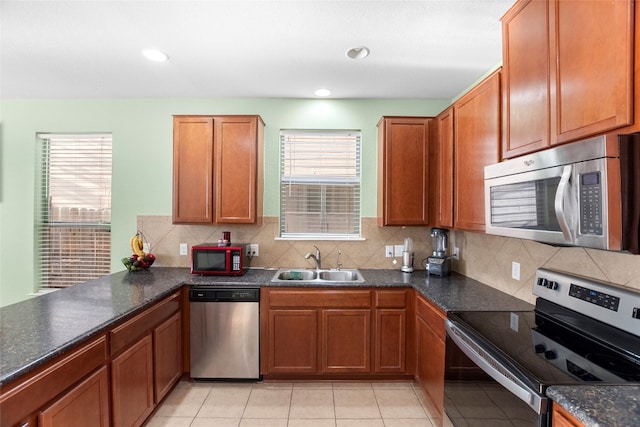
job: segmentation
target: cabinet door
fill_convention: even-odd
[[[109,427],[109,402],[108,389],[109,391],[107,368],[103,367],[71,390],[40,414],[38,422],[39,427],[83,427],[88,426]]]
[[[258,118],[254,116],[240,116],[236,117],[216,117],[215,122],[214,154],[215,198],[215,223],[255,223],[257,218],[258,172],[258,156],[259,152],[258,137]]]
[[[549,66],[549,4],[545,1],[520,0],[502,19],[503,39],[503,68],[502,72],[503,96],[503,133],[502,137],[503,149],[502,158],[508,158],[542,149],[550,145]]]
[[[435,162],[431,164],[437,168],[437,187],[438,191],[433,192],[435,200],[435,225],[440,227],[453,228],[453,173],[454,161],[453,157],[454,145],[454,108],[450,107],[437,116],[437,146]]]
[[[416,304],[416,377],[422,389],[440,413],[443,414],[444,402],[445,347],[446,333],[444,323],[446,314],[441,310],[435,307],[422,297],[416,297]]]
[[[267,368],[269,373],[303,373],[314,374],[318,372],[317,357],[318,325],[318,310],[310,309],[288,310],[269,310],[269,315],[267,335],[267,341],[263,340],[262,345],[267,346],[268,363]]]
[[[378,225],[428,225],[428,183],[429,125],[430,119],[418,117],[412,118],[392,117],[394,118],[383,118],[378,125]]]
[[[179,380],[182,374],[182,330],[181,313],[177,313],[156,328],[153,333],[154,351],[154,384],[155,402],[157,403],[170,391],[172,386]]]
[[[631,123],[633,108],[633,52],[634,40],[633,1],[564,1],[552,0],[550,13],[552,73],[551,81],[555,83],[552,93],[556,95],[551,104],[552,136],[556,138],[556,143],[563,143],[610,130]]]
[[[406,369],[406,322],[407,314],[406,309],[377,309],[375,313],[374,362],[374,368],[375,372],[386,373],[404,373]]]
[[[454,149],[455,166],[454,217],[454,228],[475,231],[485,231],[484,180],[484,166],[499,162],[500,130],[500,73],[496,72],[490,76],[457,101],[454,105],[455,112]]]
[[[443,414],[444,402],[444,370],[445,346],[444,341],[442,341],[428,324],[422,318],[417,318],[416,333],[417,341],[416,346],[418,354],[417,359],[417,379],[422,389],[427,395],[440,414]]]
[[[213,117],[187,117],[175,116],[174,121],[173,140],[173,223],[211,223],[213,219],[213,202],[212,198],[213,170]]]
[[[151,413],[154,407],[153,390],[153,349],[151,335],[147,335],[122,353],[112,361],[112,389],[113,427],[133,427],[140,426]]]
[[[371,373],[371,310],[322,309],[321,336],[321,372],[326,373]]]

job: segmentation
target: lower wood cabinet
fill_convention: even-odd
[[[142,425],[155,407],[177,382],[182,374],[182,350],[181,293],[177,292],[110,331],[112,357],[111,365],[112,425],[116,427],[134,427]]]
[[[103,367],[64,395],[42,412],[38,418],[38,427],[83,427],[87,426],[104,427],[109,427],[110,423],[109,408],[109,381],[106,367]]]
[[[261,372],[266,377],[315,377],[358,378],[364,376],[389,374],[401,378],[410,376],[406,371],[406,316],[409,291],[405,289],[398,290],[294,288],[263,288],[261,294]]]
[[[441,416],[444,412],[444,385],[445,363],[445,341],[446,333],[444,323],[446,315],[443,311],[434,306],[421,296],[416,296],[416,348],[417,352],[416,367],[416,378],[422,390],[430,400]]]
[[[154,395],[156,403],[160,402],[178,381],[182,375],[182,324],[181,317],[182,313],[178,312],[153,330],[154,357]]]
[[[112,370],[113,427],[129,427],[140,426],[152,412],[154,407],[153,388],[153,348],[151,335],[147,335],[114,359],[111,364]]]
[[[321,373],[369,373],[371,369],[371,309],[350,310],[342,309],[325,309],[320,311],[322,316],[321,327]]]
[[[582,427],[583,424],[563,408],[554,402],[552,405],[552,425],[555,427]]]

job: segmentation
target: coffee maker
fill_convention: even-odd
[[[447,255],[448,239],[448,230],[441,228],[432,228],[430,233],[432,241],[432,248],[433,250],[432,255],[427,258],[427,265],[429,274],[444,276],[450,274],[451,268],[451,257]]]

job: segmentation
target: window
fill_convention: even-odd
[[[313,239],[360,239],[360,149],[361,135],[359,131],[327,131],[283,130],[281,134],[281,185],[280,234],[282,238]]]
[[[36,251],[36,268],[37,282],[41,288],[51,288],[68,287],[110,273],[112,140],[110,135],[99,134],[79,135],[38,134],[38,148],[40,160],[36,180]]]

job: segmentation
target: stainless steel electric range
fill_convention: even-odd
[[[446,322],[447,334],[445,380],[445,412],[454,426],[550,426],[550,405],[545,393],[546,388],[552,385],[583,385],[591,383],[614,384],[640,383],[640,294],[603,282],[544,269],[538,269],[533,291],[537,298],[534,312],[470,312],[450,313]]]

